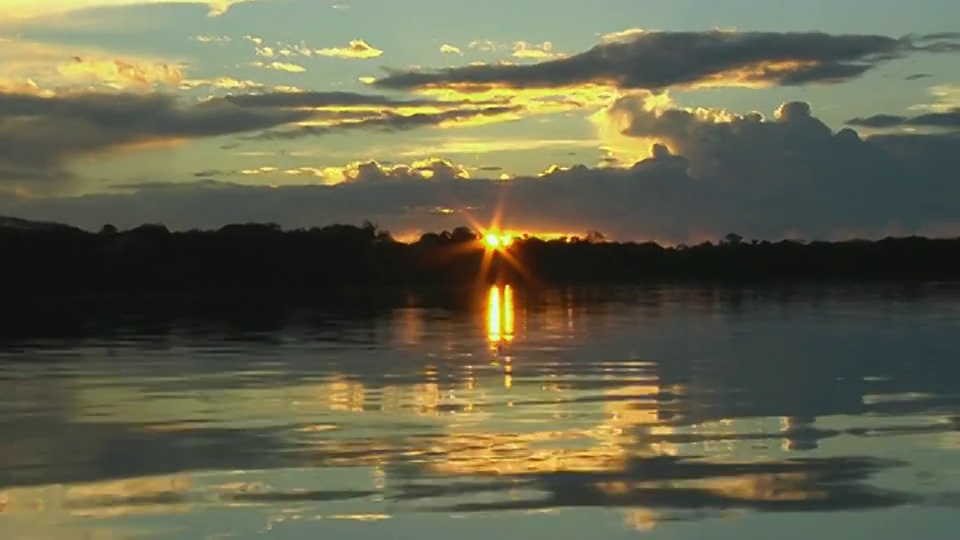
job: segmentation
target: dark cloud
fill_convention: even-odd
[[[292,228],[368,218],[397,233],[452,227],[465,223],[468,215],[484,223],[501,207],[505,226],[509,228],[580,233],[594,229],[617,238],[651,238],[663,241],[692,242],[735,231],[749,238],[882,236],[888,234],[957,234],[960,229],[960,185],[954,172],[960,169],[960,136],[948,133],[873,136],[865,139],[849,128],[834,132],[813,115],[807,103],[793,102],[782,105],[771,120],[757,115],[731,116],[675,109],[651,112],[640,97],[621,98],[608,112],[639,147],[656,139],[648,158],[626,168],[558,167],[543,175],[503,181],[487,178],[465,179],[464,168],[438,159],[421,165],[389,167],[372,162],[357,166],[346,182],[335,186],[251,187],[212,182],[146,187],[120,194],[67,198],[31,199],[8,196],[0,201],[0,213],[36,219],[57,219],[95,230],[106,220],[123,227],[160,220],[175,228],[217,228],[228,222],[273,221]]]
[[[50,97],[19,94],[0,93],[0,180],[24,180],[61,179],[69,176],[63,169],[69,159],[133,145],[230,134],[259,130],[306,119],[310,113],[297,110],[248,108],[240,107],[220,98],[194,104],[183,104],[173,96],[160,94],[131,94],[95,93]]]
[[[289,138],[358,129],[400,130],[513,112],[515,107],[498,106],[484,107],[482,103],[448,102],[422,99],[398,100],[383,96],[342,92],[285,92],[219,97],[189,104],[167,94],[87,93],[49,97],[12,93],[0,93],[0,181],[29,183],[70,178],[66,167],[72,159],[139,145],[262,131],[308,120],[327,122],[322,128],[308,128],[268,133],[267,138]],[[427,112],[416,112],[418,108],[426,108]]]
[[[908,75],[903,79],[909,81],[913,81],[928,78],[932,76],[931,74],[927,73],[916,73],[914,74]]]
[[[690,86],[703,83],[740,85],[748,84],[797,85],[818,82],[836,82],[856,77],[882,63],[917,52],[952,52],[960,49],[960,36],[950,33],[916,37],[895,38],[879,35],[834,35],[816,32],[796,33],[711,31],[707,32],[627,32],[615,38],[610,38],[583,53],[530,65],[475,65],[425,71],[394,71],[375,83],[378,87],[397,89],[444,87],[490,88],[502,86],[516,88],[552,88],[596,84],[611,85],[624,89],[643,89],[658,90],[676,86]]]
[[[449,122],[459,122],[473,119],[508,115],[522,111],[522,106],[511,106],[477,107],[470,106],[462,109],[455,109],[438,112],[403,114],[387,111],[374,116],[370,116],[354,121],[347,121],[329,125],[305,126],[289,129],[268,131],[252,138],[273,140],[280,139],[293,139],[323,135],[350,130],[371,130],[391,132],[398,131],[405,131],[421,127],[440,125]]]
[[[276,92],[263,94],[250,94],[226,96],[223,99],[240,107],[274,107],[289,108],[312,107],[379,107],[383,106],[394,107],[452,107],[470,104],[477,102],[454,101],[442,101],[430,99],[397,99],[382,95],[347,92]]]
[[[917,127],[951,128],[960,129],[960,108],[944,112],[933,112],[911,117],[886,114],[879,114],[863,118],[856,118],[849,120],[847,124],[861,127],[878,128]]]

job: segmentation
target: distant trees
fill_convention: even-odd
[[[508,256],[487,257],[479,232],[467,227],[423,234],[415,243],[400,243],[374,223],[366,220],[359,225],[339,224],[287,231],[273,223],[229,224],[215,231],[170,232],[164,225],[148,224],[123,232],[108,224],[95,234],[67,227],[0,227],[0,295],[52,295],[190,292],[265,293],[283,291],[295,294],[353,286],[400,287],[404,286],[474,284],[479,280],[534,280],[538,282],[728,281],[852,279],[941,280],[960,279],[960,239],[890,238],[878,241],[816,242],[779,241],[745,242],[739,234],[729,233],[716,244],[706,241],[694,246],[663,247],[654,243],[616,243],[594,230],[582,238],[546,240],[525,235],[511,243]]]

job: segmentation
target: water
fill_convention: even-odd
[[[526,291],[505,288],[439,293],[307,309],[261,303],[208,310],[36,310],[8,318],[0,345],[0,539],[231,538],[638,538],[953,538],[960,519],[960,287],[943,285],[738,289],[667,287]]]

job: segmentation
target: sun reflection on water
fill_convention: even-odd
[[[506,342],[513,342],[515,335],[515,313],[513,288],[509,284],[504,286],[494,285],[489,289],[488,296],[487,321],[488,339],[492,347],[496,347]]]

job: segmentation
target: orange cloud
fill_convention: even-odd
[[[354,59],[367,59],[379,57],[383,54],[383,51],[376,48],[361,39],[350,40],[347,47],[338,47],[318,49],[314,51],[316,54],[330,57]]]

